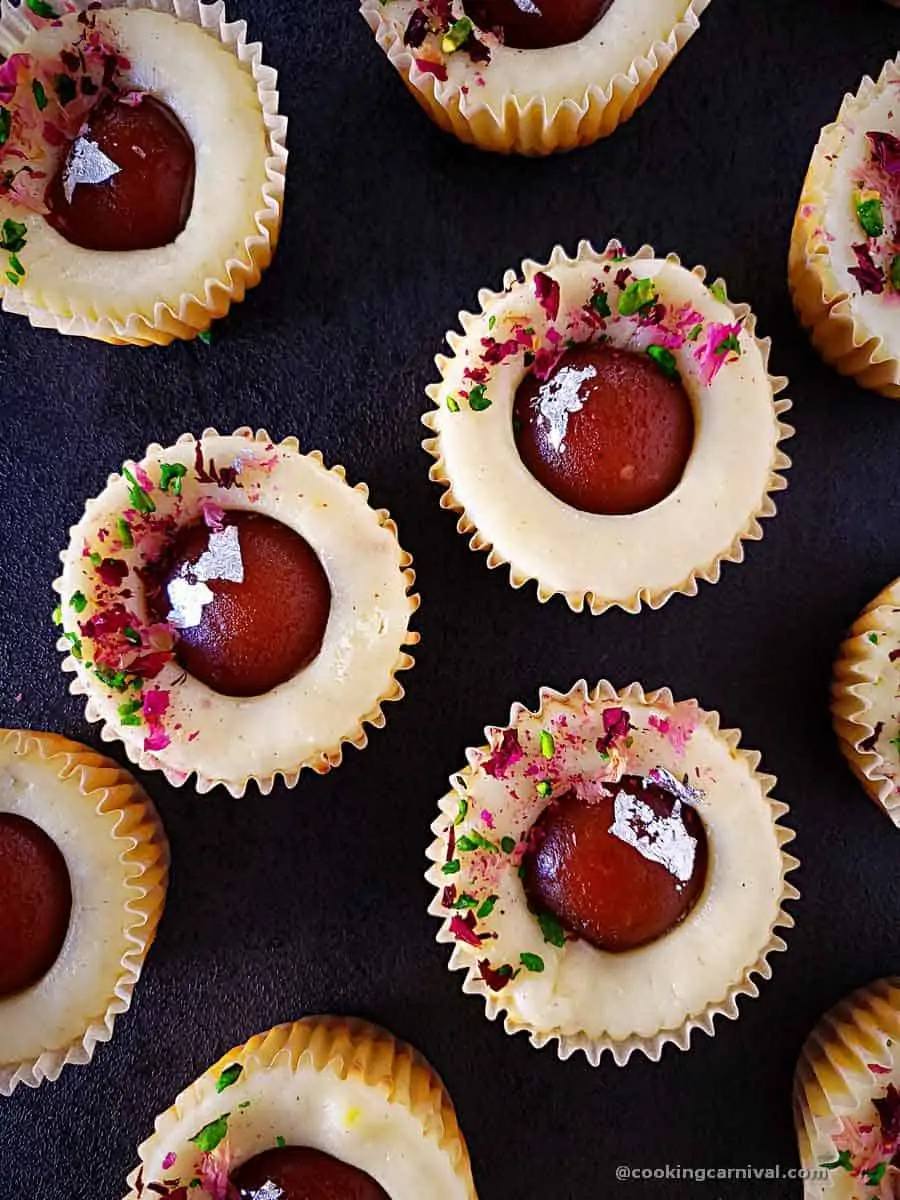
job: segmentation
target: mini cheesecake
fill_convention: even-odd
[[[366,745],[365,724],[384,725],[383,704],[404,694],[395,674],[413,664],[405,648],[419,639],[408,627],[418,604],[409,557],[401,548],[388,513],[369,507],[365,485],[348,486],[342,468],[325,469],[320,454],[301,454],[294,438],[274,443],[265,432],[243,429],[228,437],[207,429],[198,439],[187,434],[172,447],[150,446],[141,461],[125,463],[73,528],[57,587],[65,670],[73,674],[72,690],[87,697],[87,718],[103,722],[103,737],[121,739],[130,758],[146,769],[158,768],[177,786],[195,774],[200,792],[220,784],[240,796],[252,779],[267,793],[279,776],[293,787],[305,767],[322,773],[341,762],[344,744]]]
[[[786,486],[781,472],[790,465],[779,444],[793,431],[780,420],[790,403],[777,397],[787,381],[768,375],[769,343],[755,338],[755,321],[747,306],[730,302],[721,281],[708,285],[701,267],[689,272],[674,256],[658,259],[648,246],[629,256],[617,241],[600,253],[584,242],[573,259],[557,248],[546,267],[526,260],[519,274],[507,272],[501,293],[479,292],[480,313],[461,313],[462,332],[447,333],[451,354],[436,359],[442,380],[427,389],[433,407],[423,419],[432,436],[423,443],[435,461],[429,474],[446,489],[441,504],[459,513],[458,531],[471,535],[471,548],[488,551],[488,567],[507,565],[514,588],[534,579],[541,602],[560,594],[574,610],[658,607],[677,592],[695,595],[700,581],[717,582],[723,562],[742,561],[745,541],[762,538],[760,520],[776,513],[771,494]]]
[[[697,29],[708,0],[436,0],[362,0],[361,11],[379,43],[417,101],[440,127],[485,150],[540,155],[586,145],[615,131],[650,95],[668,66]]]
[[[270,261],[280,226],[286,160],[284,120],[277,115],[276,75],[261,65],[259,47],[246,44],[245,27],[226,23],[222,3],[202,7],[194,0],[166,0],[150,9],[130,2],[64,6],[58,18],[52,4],[34,4],[0,12],[0,53],[7,56],[0,71],[0,299],[7,310],[24,314],[35,324],[117,343],[161,344],[204,331],[254,284]]]
[[[468,765],[451,778],[452,789],[440,804],[428,878],[438,892],[428,911],[442,920],[439,940],[453,946],[449,967],[466,971],[464,991],[482,996],[491,1020],[504,1013],[507,1032],[526,1031],[537,1048],[556,1041],[562,1059],[581,1050],[595,1066],[607,1050],[622,1064],[637,1050],[656,1060],[669,1041],[685,1050],[695,1027],[712,1034],[715,1016],[737,1017],[737,996],[759,994],[753,976],[770,977],[769,955],[786,947],[776,928],[793,925],[783,906],[798,894],[785,879],[797,862],[783,850],[793,835],[780,821],[787,809],[769,795],[775,780],[757,773],[758,755],[738,749],[738,733],[720,730],[717,717],[664,691],[646,695],[636,684],[618,693],[605,681],[589,691],[583,681],[565,695],[544,689],[536,712],[515,704],[508,726],[487,728],[488,745],[467,751]]]

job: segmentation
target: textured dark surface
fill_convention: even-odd
[[[2,525],[0,724],[50,729],[98,743],[60,674],[49,617],[58,552],[83,505],[126,456],[204,426],[262,425],[340,462],[394,513],[419,575],[422,643],[402,701],[362,754],[351,750],[340,770],[266,799],[174,791],[156,773],[145,780],[167,824],[174,860],[168,908],[133,1006],[89,1068],[69,1068],[58,1083],[0,1101],[0,1200],[116,1200],[156,1113],[220,1053],[273,1023],[323,1009],[372,1017],[422,1048],[446,1079],[468,1138],[482,1200],[599,1200],[608,1196],[741,1200],[800,1196],[797,1183],[615,1183],[615,1165],[796,1166],[789,1084],[800,1043],[818,1015],[851,988],[899,968],[897,832],[863,795],[839,756],[830,729],[826,693],[834,650],[855,613],[898,572],[895,462],[900,409],[821,366],[792,318],[784,268],[793,209],[816,135],[864,72],[875,73],[900,44],[900,13],[871,0],[718,0],[648,106],[609,141],[555,161],[506,161],[468,150],[437,132],[409,98],[349,0],[248,0],[236,6],[279,71],[293,159],[282,247],[263,283],[217,332],[215,343],[141,352],[67,340],[0,315],[0,517]],[[502,722],[513,699],[534,701],[540,684],[568,687],[578,676],[669,687],[718,711],[763,755],[799,836],[797,927],[761,996],[689,1051],[595,1070],[505,1035],[446,970],[447,950],[435,944],[423,858],[437,797],[486,722]],[[706,264],[757,310],[761,332],[774,337],[773,370],[790,375],[796,427],[790,485],[762,542],[695,599],[677,597],[658,613],[576,617],[559,601],[543,607],[469,551],[428,480],[419,418],[443,334],[482,285],[497,286],[504,268],[588,236],[602,245],[611,234]]]

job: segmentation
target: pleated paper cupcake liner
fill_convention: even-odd
[[[877,745],[879,731],[877,718],[873,714],[872,694],[880,684],[882,671],[883,639],[890,637],[891,617],[900,612],[900,580],[896,580],[869,604],[851,628],[838,653],[834,668],[831,709],[834,727],[842,753],[868,795],[885,813],[896,826],[900,827],[900,792]]]
[[[10,782],[0,788],[0,811],[6,808],[5,796],[30,783],[11,809],[51,833],[57,825],[73,886],[73,907],[69,930],[58,959],[41,981],[22,992],[0,999],[0,1096],[8,1096],[20,1083],[32,1088],[57,1079],[65,1066],[89,1064],[97,1045],[111,1040],[117,1015],[127,1012],[164,907],[169,867],[168,843],[153,804],[131,775],[90,748],[57,735],[20,730],[1,730],[0,762],[10,769]],[[90,862],[77,854],[88,846]]]
[[[115,295],[105,296],[102,309],[95,302],[87,312],[83,304],[72,305],[62,285],[54,297],[29,287],[27,274],[17,287],[0,285],[0,300],[5,311],[27,317],[32,326],[56,330],[62,334],[88,337],[117,345],[166,345],[177,339],[191,339],[208,330],[213,321],[226,315],[233,303],[243,301],[246,291],[259,283],[264,270],[270,263],[279,238],[285,190],[287,118],[278,113],[277,71],[263,64],[261,44],[247,41],[247,21],[227,21],[224,0],[208,3],[192,0],[116,0],[70,0],[75,9],[154,9],[200,28],[227,48],[251,76],[256,87],[266,135],[265,181],[252,216],[255,230],[205,281],[202,289],[160,295],[150,308],[129,312],[117,304]],[[0,0],[0,54],[8,56],[18,51],[34,28],[25,5],[13,6],[10,0]]]
[[[900,57],[886,63],[877,81],[865,76],[856,95],[846,95],[836,121],[823,129],[812,156],[795,216],[789,256],[789,283],[796,313],[824,361],[862,386],[892,398],[900,398],[900,360],[881,336],[869,329],[856,310],[858,305],[837,277],[832,259],[832,239],[824,227],[830,182],[844,140],[843,126],[857,121],[873,101],[900,83]]]
[[[128,1200],[150,1200],[161,1186],[178,1186],[179,1179],[199,1178],[204,1186],[218,1168],[219,1178],[268,1146],[299,1145],[325,1150],[373,1174],[395,1200],[419,1200],[427,1194],[430,1200],[477,1200],[468,1153],[451,1100],[438,1075],[417,1051],[373,1024],[353,1018],[317,1016],[274,1027],[227,1054],[180,1094],[171,1108],[156,1119],[154,1133],[139,1148],[140,1166],[130,1174]],[[215,1129],[223,1136],[212,1151],[199,1156],[197,1131]],[[205,1186],[198,1189],[198,1200],[209,1194]]]
[[[440,78],[403,40],[408,6],[385,4],[380,0],[362,0],[361,11],[379,44],[417,102],[440,128],[484,150],[538,156],[585,146],[616,131],[648,99],[671,62],[699,28],[699,19],[711,0],[692,0],[664,37],[649,37],[647,46],[624,69],[620,67],[604,77],[593,77],[589,69],[574,70],[570,89],[559,103],[548,103],[546,97],[537,92],[526,68],[526,53],[521,54],[522,85],[495,93],[493,88],[479,85],[491,79],[492,64],[475,66],[469,77]],[[551,52],[559,56],[575,47],[557,47]],[[403,8],[403,21],[397,15],[397,8]],[[549,51],[531,51],[535,55],[546,55]]]
[[[152,680],[154,689],[167,692],[169,744],[157,747],[145,724],[121,719],[121,694],[109,691],[90,669],[78,647],[85,613],[72,613],[71,596],[78,591],[90,594],[91,561],[82,551],[104,524],[116,528],[116,513],[129,508],[132,485],[119,474],[110,475],[102,495],[87,502],[82,521],[71,529],[69,548],[60,554],[64,573],[53,583],[62,600],[63,634],[56,646],[66,653],[62,669],[73,675],[69,692],[86,697],[85,719],[100,723],[103,741],[122,741],[129,759],[145,770],[161,770],[173,787],[185,784],[192,775],[199,794],[221,785],[237,798],[253,783],[266,796],[278,780],[293,789],[306,769],[321,775],[340,765],[347,745],[362,749],[368,744],[368,729],[386,725],[385,705],[405,695],[397,675],[415,665],[408,651],[420,638],[408,625],[419,606],[411,557],[399,544],[397,527],[386,509],[372,509],[366,483],[348,484],[343,466],[326,467],[318,450],[301,455],[296,437],[274,443],[266,431],[242,427],[228,438],[208,427],[198,439],[186,432],[170,449],[151,443],[141,463],[123,467],[154,486],[146,471],[161,477],[161,459],[184,468],[183,489],[178,496],[158,485],[154,490],[155,520],[175,515],[176,522],[199,517],[207,501],[222,508],[259,512],[279,520],[292,512],[295,525],[302,525],[312,508],[311,489],[328,491],[328,500],[309,518],[317,533],[304,532],[314,550],[326,549],[333,569],[342,571],[340,588],[333,591],[331,615],[320,655],[298,674],[262,696],[239,698],[220,695],[189,676],[172,660]],[[359,707],[347,712],[343,724],[312,745],[309,730],[323,706],[322,690],[336,686],[352,702],[353,668],[346,665],[356,651],[341,643],[335,625],[340,618],[347,627],[345,641],[358,633],[375,657],[371,686],[362,690]],[[240,488],[230,487],[218,471],[229,463],[261,475]],[[348,530],[365,549],[351,562],[351,552],[340,544]],[[198,461],[215,473],[206,483],[189,484]],[[284,487],[281,472],[302,472],[302,484]],[[119,549],[124,562],[141,564],[140,549]],[[302,692],[313,671],[318,682],[310,698]],[[388,662],[378,639],[389,635],[392,640]],[[365,581],[382,570],[381,590]],[[326,679],[327,662],[335,668]],[[344,504],[344,518],[335,515]]]
[[[447,969],[464,971],[463,992],[482,997],[489,1020],[502,1019],[506,1034],[525,1032],[535,1049],[553,1044],[561,1061],[579,1052],[595,1067],[608,1052],[617,1065],[625,1065],[636,1052],[656,1062],[668,1044],[686,1051],[696,1030],[713,1037],[717,1018],[733,1020],[739,1016],[738,999],[759,996],[759,982],[772,976],[770,956],[788,948],[777,930],[792,928],[795,922],[783,907],[800,896],[786,878],[799,864],[784,848],[795,834],[780,822],[790,809],[770,795],[777,780],[758,771],[760,754],[740,748],[740,731],[721,729],[718,713],[702,711],[694,702],[676,704],[668,688],[646,693],[638,682],[618,691],[604,679],[591,689],[583,679],[565,693],[542,687],[536,710],[513,703],[507,727],[486,727],[487,746],[466,750],[468,765],[451,777],[452,790],[440,801],[440,816],[431,827],[436,836],[427,853],[432,865],[425,876],[438,892],[428,911],[443,921],[436,940],[453,946]],[[629,712],[634,741],[648,735],[634,724],[635,713],[648,713],[651,729],[662,730],[674,746],[684,730],[680,713],[692,711],[697,730],[704,729],[734,765],[765,809],[764,824],[772,839],[771,850],[779,861],[771,918],[748,959],[708,999],[676,1024],[647,1033],[635,1031],[613,1037],[609,1032],[564,1029],[520,1014],[516,995],[489,985],[480,955],[489,954],[497,941],[485,940],[479,948],[461,934],[459,913],[448,910],[444,900],[448,884],[462,887],[463,872],[448,875],[443,867],[459,853],[462,813],[475,811],[487,802],[473,791],[487,756],[506,752],[508,731],[516,731],[527,764],[530,745],[536,757],[544,756],[544,729],[557,729],[566,737],[587,714],[597,714],[611,707]],[[607,976],[631,1025],[640,1020],[630,1008],[625,984],[612,975],[619,961],[651,953],[689,924],[692,914],[655,942],[622,955],[603,953],[578,940],[564,945],[563,956],[571,945],[596,957],[596,986]],[[707,909],[713,891],[722,905],[722,885],[716,879],[717,834],[711,831],[710,878],[693,912]],[[679,991],[674,980],[659,981],[650,968],[640,987],[643,996]],[[526,900],[507,897],[502,879],[493,878],[491,912]],[[489,837],[500,844],[503,831],[495,807]],[[682,946],[669,952],[679,961],[691,953]],[[599,992],[591,988],[591,1012],[598,1012]],[[555,985],[553,1011],[565,1000]],[[742,855],[742,846],[731,846],[732,859]],[[747,891],[740,891],[740,903],[746,906]],[[587,969],[582,955],[579,972]],[[555,953],[546,945],[543,954]],[[691,771],[691,784],[699,782]]]
[[[842,1143],[847,1121],[855,1119],[870,1133],[874,1115],[873,1098],[882,1095],[888,1082],[897,1077],[896,1049],[900,1041],[900,976],[878,980],[850,994],[823,1016],[804,1044],[794,1076],[793,1111],[802,1167],[811,1172],[821,1171],[826,1179],[809,1183],[805,1193],[809,1197],[863,1194],[864,1181],[838,1164],[840,1153],[835,1139]],[[889,1179],[886,1192],[872,1182],[864,1191],[876,1200],[894,1193]]]
[[[545,265],[525,259],[518,274],[507,270],[499,293],[483,289],[478,294],[480,313],[459,312],[461,332],[449,331],[445,336],[452,355],[435,357],[442,381],[425,389],[434,407],[422,419],[433,435],[422,446],[434,460],[429,477],[444,489],[440,505],[459,514],[456,531],[468,537],[471,550],[487,553],[487,568],[508,567],[511,586],[516,589],[534,581],[540,603],[561,595],[573,611],[588,609],[596,616],[615,606],[636,614],[644,604],[656,610],[676,594],[697,595],[700,582],[718,583],[723,564],[743,562],[746,543],[763,539],[762,520],[777,515],[773,494],[788,487],[783,473],[792,464],[779,445],[795,431],[780,418],[792,407],[788,398],[777,399],[788,379],[768,373],[771,339],[756,337],[756,319],[748,305],[731,301],[720,278],[707,287],[705,267],[683,268],[675,253],[660,261],[647,244],[628,257],[615,239],[600,253],[584,240],[572,258],[558,245]],[[454,461],[449,461],[447,438],[453,421],[479,422],[478,441],[483,444],[490,421],[494,456],[489,473],[485,467],[481,477],[487,481],[502,464],[510,476],[496,487],[520,487],[524,466],[506,435],[507,404],[492,405],[493,412],[462,413],[450,403],[455,387],[460,385],[468,345],[477,345],[510,305],[512,291],[517,307],[531,303],[535,277],[541,274],[563,282],[573,272],[599,273],[613,258],[618,269],[629,264],[639,272],[652,262],[660,269],[676,268],[680,286],[689,275],[744,335],[743,362],[752,357],[761,402],[757,430],[772,430],[766,461],[746,489],[754,493],[727,531],[713,530],[715,545],[705,549],[690,568],[666,581],[623,586],[602,577],[623,562],[621,537],[627,537],[630,553],[639,540],[634,531],[647,525],[647,545],[659,543],[651,565],[654,574],[673,546],[682,543],[684,531],[711,519],[711,506],[699,504],[690,518],[684,510],[683,490],[692,462],[673,494],[652,508],[626,517],[597,515],[566,508],[572,518],[572,563],[578,563],[579,587],[559,582],[561,547],[565,544],[562,523],[552,538],[555,561],[544,570],[525,565],[521,529],[513,537],[492,517],[494,527],[488,529],[473,508],[458,475],[463,457],[477,450],[454,448]],[[734,444],[724,447],[733,457],[733,480],[752,468],[744,436],[735,421]],[[560,503],[547,492],[552,504],[541,516],[546,531],[560,518]],[[735,412],[747,407],[747,395],[736,385],[731,389]],[[708,387],[697,384],[701,399],[723,383],[726,367]],[[531,511],[539,495],[533,491],[520,504],[518,513]],[[543,319],[539,305],[527,314],[535,326]],[[606,543],[592,557],[593,536],[606,538]],[[678,495],[681,506],[666,507]],[[709,497],[709,483],[700,490]],[[672,520],[669,529],[657,523]]]

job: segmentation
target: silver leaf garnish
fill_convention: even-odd
[[[680,781],[664,767],[658,766],[649,771],[648,779],[653,783],[688,805],[695,806],[704,799],[705,795],[703,791]]]
[[[596,367],[590,365],[583,367],[562,367],[540,387],[534,405],[548,427],[548,441],[555,450],[560,451],[565,448],[564,443],[570,414],[580,411],[583,407],[583,401],[579,394],[581,385],[596,376]]]
[[[187,569],[195,582],[180,576],[170,581],[167,591],[171,609],[167,617],[168,623],[178,629],[193,628],[201,623],[204,608],[214,600],[214,594],[205,581],[218,580],[239,583],[244,582],[244,569],[237,526],[228,526],[221,530],[210,532],[208,547],[195,564]]]
[[[698,840],[688,833],[681,815],[681,801],[676,799],[672,814],[666,818],[658,815],[651,805],[625,791],[619,791],[614,800],[614,822],[608,832],[639,852],[643,857],[664,867],[681,882],[687,882],[692,874]]]
[[[120,172],[121,168],[101,150],[98,144],[83,136],[79,136],[72,144],[64,169],[63,180],[64,192],[67,202],[71,204],[75,189],[78,184],[99,184],[105,182]]]
[[[250,1193],[249,1200],[280,1200],[284,1195],[283,1190],[273,1182],[269,1180],[260,1188]]]

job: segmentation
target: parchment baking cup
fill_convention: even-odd
[[[153,805],[133,777],[111,760],[78,743],[53,734],[0,729],[0,812],[14,812],[34,822],[52,837],[63,854],[72,881],[72,914],[66,938],[56,962],[36,985],[0,1000],[0,1096],[8,1096],[20,1084],[34,1088],[46,1080],[54,1081],[68,1064],[84,1065],[90,1061],[98,1043],[110,1041],[116,1016],[127,1011],[164,907],[169,865],[168,842]]]
[[[565,693],[542,687],[535,711],[514,703],[507,728],[515,730],[524,756],[490,779],[481,764],[503,747],[504,728],[486,727],[488,745],[466,751],[468,765],[451,777],[451,791],[441,800],[426,878],[438,891],[428,910],[443,921],[436,940],[453,945],[448,970],[464,970],[463,992],[483,997],[489,1020],[502,1016],[506,1033],[526,1032],[535,1049],[554,1043],[561,1060],[579,1051],[596,1067],[606,1051],[621,1066],[637,1051],[657,1062],[668,1043],[686,1051],[695,1029],[713,1036],[715,1017],[738,1018],[738,997],[759,995],[757,978],[771,978],[770,955],[787,947],[775,930],[795,924],[783,905],[800,895],[785,878],[799,863],[783,849],[795,834],[779,822],[789,809],[770,795],[776,779],[757,770],[761,755],[739,748],[740,731],[720,729],[718,713],[702,711],[694,701],[676,704],[668,688],[646,693],[637,682],[619,692],[605,680],[590,689],[583,679]],[[529,912],[518,873],[528,831],[545,805],[536,784],[543,776],[562,789],[577,766],[588,778],[633,773],[645,776],[659,765],[707,793],[696,805],[703,818],[709,845],[709,868],[704,892],[685,919],[656,942],[622,954],[605,953],[576,938],[558,947]],[[542,961],[537,974],[526,963],[512,982],[495,991],[483,979],[480,960],[519,964],[519,954],[536,954]],[[614,741],[606,759],[594,748],[598,735],[608,731],[600,712],[623,706],[631,717],[630,740]],[[702,986],[711,957],[732,952],[738,960],[712,985]],[[478,947],[456,936],[452,922],[475,915],[474,929],[489,934]],[[448,908],[443,890],[449,886],[478,902],[490,896],[489,912],[470,904]],[[733,792],[714,794],[728,771]],[[555,744],[548,762],[542,731],[550,733]],[[750,943],[744,955],[734,949],[739,937]],[[602,1011],[615,1009],[616,1030]],[[570,988],[575,978],[583,995],[580,999]],[[552,1012],[557,1020],[544,1019],[537,1009]],[[485,836],[492,846],[478,858]],[[555,986],[567,967],[570,980]],[[658,1019],[667,1005],[670,1018]]]
[[[422,444],[434,460],[429,477],[445,489],[440,504],[460,514],[456,530],[470,537],[470,548],[486,552],[489,569],[507,565],[514,589],[534,579],[539,602],[561,594],[572,610],[599,614],[615,606],[635,614],[643,604],[659,609],[674,593],[696,596],[700,581],[717,583],[723,563],[744,561],[744,542],[762,539],[761,520],[777,513],[772,494],[788,486],[780,473],[792,465],[778,444],[795,432],[779,418],[792,406],[788,399],[775,399],[788,380],[767,373],[771,341],[755,336],[756,321],[748,306],[727,299],[722,279],[707,287],[705,267],[684,268],[674,253],[660,261],[646,244],[629,257],[615,239],[600,253],[584,240],[572,259],[557,245],[545,266],[525,259],[519,276],[507,270],[501,292],[479,291],[480,313],[459,312],[462,333],[446,333],[452,356],[435,357],[442,381],[425,389],[434,406],[422,420],[434,435]],[[679,298],[699,309],[711,329],[740,324],[741,358],[723,365],[710,385],[704,385],[695,352],[707,334],[675,351],[678,368],[694,404],[697,433],[684,476],[672,493],[653,508],[626,517],[583,513],[558,500],[524,467],[513,439],[512,410],[516,389],[526,373],[521,354],[496,366],[486,393],[495,398],[488,409],[475,411],[452,398],[470,385],[463,376],[469,350],[490,336],[500,342],[525,323],[541,342],[549,329],[562,339],[589,340],[597,333],[582,325],[560,328],[567,313],[579,320],[597,278],[608,288],[613,315],[603,328],[622,347],[642,350],[661,339],[660,326],[641,321],[637,315],[618,321],[615,273],[626,267],[637,276],[654,276],[661,300]],[[551,323],[533,289],[539,272],[560,284],[559,319]]]
[[[896,664],[900,651],[900,580],[895,580],[869,604],[851,628],[838,653],[832,684],[832,718],[841,751],[868,794],[896,826],[900,827],[900,765],[893,767],[878,747],[883,734],[896,737],[898,731],[885,727],[896,722],[900,707],[900,676]]]
[[[354,1018],[317,1016],[274,1027],[226,1055],[179,1095],[172,1108],[157,1118],[153,1135],[139,1147],[140,1166],[130,1174],[128,1200],[151,1200],[163,1188],[200,1177],[218,1168],[223,1176],[249,1158],[283,1143],[319,1149],[369,1173],[396,1200],[476,1200],[468,1152],[451,1100],[438,1075],[418,1052],[378,1027]],[[204,1163],[194,1138],[226,1113],[227,1134]],[[188,1192],[198,1200],[205,1200],[212,1194],[203,1185]]]
[[[699,27],[699,18],[711,0],[616,0],[597,26],[578,43],[542,50],[523,51],[504,47],[494,36],[476,31],[493,55],[489,64],[474,64],[463,50],[444,56],[437,51],[438,39],[431,39],[448,75],[444,82],[419,65],[432,51],[412,50],[404,45],[404,34],[411,14],[422,0],[362,0],[361,11],[380,45],[418,103],[442,129],[485,150],[537,156],[584,146],[612,133],[648,99],[667,67]],[[464,16],[459,0],[454,0],[454,17]]]
[[[54,233],[66,270],[59,272],[51,287],[41,292],[29,284],[28,273],[17,287],[7,286],[0,274],[0,301],[6,311],[23,315],[36,327],[56,329],[63,334],[85,336],[118,345],[165,345],[176,339],[189,339],[206,330],[259,282],[274,253],[281,226],[287,159],[286,139],[287,119],[278,112],[277,72],[263,64],[261,44],[248,42],[246,20],[227,22],[223,0],[208,4],[189,0],[71,0],[76,9],[154,9],[200,28],[232,52],[255,83],[266,134],[265,176],[251,218],[256,230],[233,248],[199,289],[164,291],[150,304],[131,310],[117,303],[115,289],[99,281],[92,296],[75,299],[66,291],[64,280],[79,271],[77,263],[99,275],[109,269],[101,264],[122,258],[79,249]],[[14,7],[9,0],[0,0],[0,56],[15,53],[34,28],[25,5]],[[200,171],[214,172],[216,155],[198,155],[198,184],[188,225],[174,245],[190,234],[200,203]],[[156,251],[127,251],[128,269],[137,278],[148,272]],[[17,213],[16,218],[29,226],[44,220],[35,214]],[[28,248],[21,255],[27,273]]]
[[[131,508],[131,485],[121,474],[111,474],[101,495],[87,502],[82,522],[72,527],[69,547],[60,554],[64,572],[53,584],[61,599],[63,670],[74,674],[69,691],[86,697],[86,719],[100,722],[104,741],[121,740],[130,759],[145,770],[160,769],[173,786],[182,786],[193,773],[200,794],[220,784],[236,797],[244,794],[251,780],[267,795],[278,778],[295,787],[305,767],[322,775],[341,763],[345,743],[362,749],[369,741],[365,726],[384,727],[384,704],[404,696],[396,673],[413,667],[414,659],[404,650],[420,640],[407,626],[419,605],[411,557],[398,545],[397,528],[387,510],[371,508],[365,483],[349,486],[343,466],[327,469],[318,450],[301,455],[296,437],[274,443],[266,431],[242,427],[229,437],[209,428],[198,438],[184,433],[172,448],[150,444],[140,465],[124,464],[135,479],[147,470],[155,509],[150,526],[132,525],[134,548],[124,547],[117,533],[98,544],[97,528],[117,529],[118,515]],[[140,539],[144,529],[152,536],[155,522],[173,515],[178,523],[198,519],[206,502],[229,509],[259,512],[287,524],[308,541],[321,559],[332,588],[331,611],[321,651],[309,666],[262,697],[223,697],[186,673],[172,660],[149,684],[169,695],[165,732],[171,743],[160,750],[146,744],[148,722],[123,720],[120,708],[134,693],[110,688],[87,666],[96,651],[81,627],[94,613],[94,596],[99,587],[96,568],[84,551],[87,546],[130,565],[122,585],[135,593],[129,603],[139,618],[136,628],[147,629],[143,588],[131,569],[142,562]],[[198,449],[206,470],[242,463],[241,487],[198,482],[195,465]],[[180,496],[161,488],[161,462],[185,466]],[[76,610],[71,601],[80,592],[87,602]],[[152,644],[153,632],[140,635]]]
[[[857,265],[851,250],[852,243],[865,241],[850,203],[851,166],[842,167],[842,149],[862,128],[863,118],[870,110],[875,128],[884,128],[890,123],[900,135],[900,124],[894,116],[895,102],[900,76],[900,59],[886,62],[877,82],[865,76],[856,95],[846,95],[835,122],[823,128],[810,163],[794,220],[789,257],[789,282],[795,310],[821,357],[841,374],[854,378],[858,384],[892,398],[900,398],[900,341],[885,336],[892,324],[896,328],[899,308],[888,314],[883,295],[861,295],[847,268]],[[838,213],[840,229],[829,228],[835,217],[828,212],[836,187],[846,187],[847,202]],[[872,325],[879,306],[884,312],[881,331]],[[885,109],[883,119],[878,115],[880,107]]]
[[[836,1200],[864,1195],[879,1200],[886,1193],[839,1168],[833,1168],[839,1154],[833,1139],[840,1133],[843,1119],[856,1117],[868,1124],[874,1114],[871,1099],[883,1095],[889,1082],[896,1085],[900,1076],[900,976],[879,980],[850,994],[823,1016],[804,1044],[794,1076],[793,1111],[801,1164],[808,1171],[821,1171],[824,1178],[806,1182],[804,1194],[807,1199],[826,1197]],[[826,1163],[832,1164],[832,1170],[822,1171]]]

